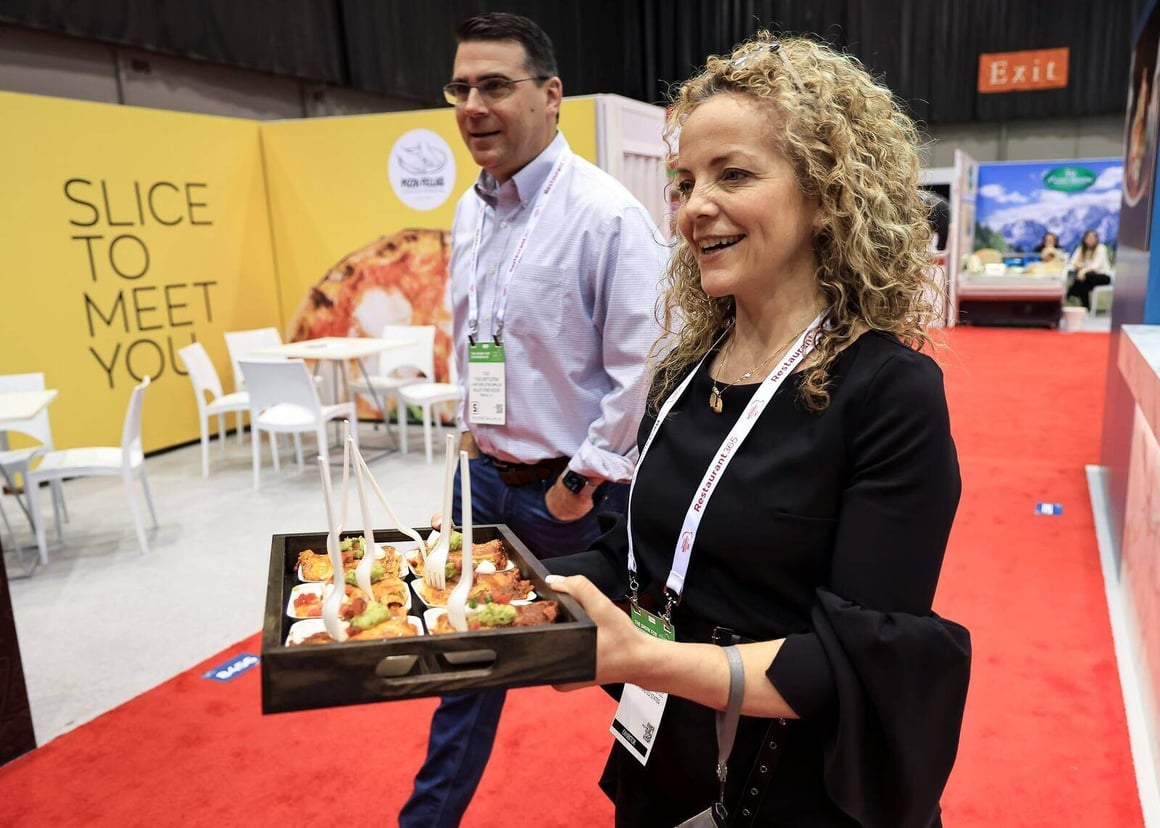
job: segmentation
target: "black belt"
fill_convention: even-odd
[[[535,463],[528,464],[507,462],[487,455],[489,460],[503,482],[510,486],[523,486],[547,480],[553,480],[561,474],[567,466],[569,461],[568,457],[549,458]]]
[[[711,643],[720,646],[727,646],[742,643],[751,643],[755,640],[725,626],[715,625],[696,616],[678,609],[674,614],[673,625],[679,631],[681,639],[685,639],[699,643]]]

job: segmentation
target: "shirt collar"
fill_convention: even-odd
[[[510,180],[501,186],[487,170],[481,170],[474,188],[477,195],[488,204],[494,207],[502,192],[511,192],[523,206],[527,206],[528,200],[544,183],[561,154],[568,150],[569,146],[561,131],[557,130],[554,139],[540,154],[516,173]]]

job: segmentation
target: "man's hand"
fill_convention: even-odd
[[[469,459],[475,460],[480,456],[480,452],[472,434],[469,430],[461,433],[459,444],[459,450],[467,452]]]
[[[567,522],[580,519],[593,508],[593,503],[589,489],[586,488],[576,495],[563,485],[561,476],[554,483],[545,496],[546,506],[550,514],[558,520]]]

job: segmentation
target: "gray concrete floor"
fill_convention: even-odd
[[[9,583],[37,742],[42,745],[260,630],[262,623],[272,534],[326,530],[319,474],[310,453],[315,441],[306,435],[307,466],[300,472],[287,439],[281,453],[282,471],[274,472],[266,443],[260,492],[253,491],[249,437],[242,444],[229,437],[224,455],[215,439],[210,446],[210,478],[202,478],[197,444],[148,458],[146,466],[160,527],[149,532],[150,552],[141,555],[120,477],[77,479],[63,484],[70,519],[59,542],[49,529],[49,564]],[[421,429],[412,427],[408,455],[393,454],[368,462],[401,521],[424,527],[440,503],[441,452],[430,466],[424,460]],[[34,544],[26,520],[11,496],[4,496],[4,508],[17,536],[2,537],[10,574],[35,556],[35,547],[13,550],[13,546]],[[383,432],[363,423],[360,433],[368,459],[374,454],[365,444],[388,442]],[[351,528],[361,528],[357,496],[352,490],[349,511]],[[391,526],[384,510],[373,500],[376,528]],[[50,498],[45,497],[47,525],[51,527]],[[341,468],[333,469],[336,488],[341,482]]]
[[[1085,317],[1084,321],[1083,332],[1110,332],[1111,326],[1111,315],[1110,311],[1105,311],[1098,314],[1093,314],[1089,312]]]

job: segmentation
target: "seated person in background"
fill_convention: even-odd
[[[1098,233],[1093,229],[1088,229],[1083,235],[1080,246],[1073,252],[1068,267],[1074,274],[1074,281],[1068,289],[1067,296],[1079,298],[1084,307],[1090,310],[1090,295],[1093,287],[1111,284],[1111,266],[1106,245],[1100,243]]]
[[[1044,234],[1039,244],[1033,250],[1039,254],[1041,262],[1047,263],[1052,262],[1058,262],[1062,263],[1066,258],[1066,253],[1058,248],[1059,241],[1057,235],[1049,231]]]

